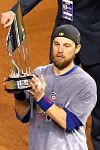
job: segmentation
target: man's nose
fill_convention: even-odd
[[[63,45],[59,45],[59,49],[58,50],[59,52],[63,52]]]

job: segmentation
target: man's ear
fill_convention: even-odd
[[[76,54],[79,52],[81,48],[81,44],[79,44],[76,46],[75,53]]]

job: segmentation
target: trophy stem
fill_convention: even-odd
[[[29,58],[28,49],[26,48],[26,44],[24,40],[22,45],[24,49],[25,59],[26,72],[26,73],[30,74],[30,65]]]
[[[22,72],[23,72],[23,68],[22,70],[23,67],[22,66],[23,62],[22,64],[22,58],[20,48],[18,46],[18,51],[19,59],[21,67]]]

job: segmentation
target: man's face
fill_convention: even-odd
[[[77,47],[73,41],[67,38],[63,37],[58,37],[54,38],[53,44],[52,49],[53,47],[52,52],[53,62],[55,66],[61,70],[65,68],[70,65],[73,61],[76,53],[77,53]]]

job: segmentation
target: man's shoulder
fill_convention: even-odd
[[[86,84],[91,84],[96,85],[96,83],[94,79],[86,72],[81,68],[79,66],[76,70],[75,75],[75,77],[77,81],[81,81],[81,83]]]
[[[53,64],[47,64],[49,65],[41,66],[38,67],[32,72],[38,75],[41,74],[45,74],[48,70],[52,71],[51,70]]]

